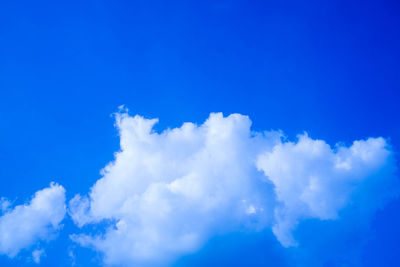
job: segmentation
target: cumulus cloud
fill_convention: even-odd
[[[28,248],[37,242],[51,239],[56,230],[60,228],[60,223],[64,217],[66,212],[65,201],[65,191],[63,187],[57,184],[53,183],[49,187],[36,192],[33,198],[28,204],[16,206],[10,209],[11,203],[3,198],[1,205],[4,213],[0,218],[0,253],[13,257],[17,255],[22,249]],[[32,255],[35,262],[39,260],[44,251],[37,249]]]
[[[142,265],[168,262],[180,256],[197,250],[213,235],[246,229],[257,230],[271,227],[278,240],[285,246],[297,245],[291,234],[300,220],[311,218],[326,220],[340,219],[339,212],[346,206],[356,202],[370,211],[376,209],[376,205],[367,205],[370,201],[362,197],[357,197],[359,193],[363,196],[376,184],[381,185],[375,199],[377,203],[393,196],[393,191],[384,191],[393,181],[394,164],[391,150],[384,138],[372,138],[355,142],[349,147],[338,145],[332,148],[323,141],[310,139],[306,134],[299,136],[296,142],[286,141],[280,131],[260,132],[251,131],[251,120],[246,116],[235,114],[225,117],[220,113],[214,113],[201,125],[186,122],[180,127],[157,133],[152,129],[158,120],[118,113],[116,117],[116,125],[119,131],[121,149],[115,155],[115,160],[107,165],[101,172],[102,176],[94,185],[87,196],[76,195],[69,203],[69,213],[79,227],[101,223],[108,225],[102,234],[75,234],[70,237],[81,245],[91,247],[104,253],[106,264],[137,264]]]
[[[292,246],[297,245],[291,234],[300,219],[313,218],[325,220],[338,218],[338,212],[355,199],[356,195],[360,190],[364,190],[363,194],[371,200],[358,201],[357,205],[368,205],[368,210],[373,210],[380,199],[384,199],[384,195],[376,199],[377,194],[384,194],[388,197],[396,195],[395,188],[388,185],[396,185],[396,179],[393,179],[394,165],[393,159],[387,143],[383,138],[370,138],[366,140],[356,141],[349,147],[338,145],[333,149],[322,140],[314,140],[305,135],[299,135],[297,142],[286,142],[276,145],[272,150],[264,153],[258,157],[257,166],[274,184],[276,196],[280,204],[275,208],[275,223],[273,227],[273,232],[284,246]],[[365,187],[373,183],[383,186],[382,190],[375,190],[380,187],[371,188],[368,192]]]

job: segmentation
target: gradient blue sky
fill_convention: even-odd
[[[306,130],[313,138],[322,138],[332,145],[339,141],[349,144],[353,140],[373,136],[389,138],[395,152],[400,151],[400,5],[394,1],[236,1],[0,1],[0,195],[21,203],[54,180],[67,188],[67,200],[79,193],[85,193],[100,176],[99,171],[120,147],[112,115],[122,103],[134,113],[161,119],[156,129],[179,126],[184,121],[203,122],[210,112],[237,113],[249,115],[253,122],[253,130],[281,129],[291,138]],[[261,233],[237,233],[213,238],[197,253],[181,258],[174,266],[292,266],[298,257],[309,260],[315,257],[312,241],[301,251],[283,248],[268,230]],[[356,231],[350,231],[345,241],[336,239],[331,235],[326,250],[326,266],[342,266],[340,262],[343,252],[362,243],[362,249],[350,256],[362,258],[364,266],[394,266],[399,263],[400,201],[395,200],[377,213],[372,222],[372,234],[364,241]],[[67,216],[58,239],[48,244],[41,266],[71,266],[68,250],[76,247],[68,238],[68,233],[77,229]],[[77,247],[76,252],[76,266],[100,266],[102,257],[88,249]],[[31,265],[22,254],[13,259],[0,255],[0,266]],[[321,226],[312,220],[304,226],[300,236]],[[332,225],[332,234],[342,228]]]

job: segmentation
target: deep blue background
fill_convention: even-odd
[[[123,103],[134,113],[161,118],[157,129],[179,126],[184,121],[203,122],[210,112],[221,111],[227,114],[235,112],[250,115],[254,130],[282,129],[291,139],[305,130],[314,138],[324,139],[331,144],[342,141],[348,144],[353,140],[373,136],[390,138],[395,151],[400,151],[400,9],[396,1],[137,1],[12,1],[0,0],[0,196],[5,196],[19,204],[24,202],[36,191],[55,180],[67,188],[68,199],[77,193],[86,193],[91,185],[100,177],[99,172],[118,149],[118,139],[111,115]],[[182,258],[176,266],[289,266],[296,251],[283,249],[268,230],[258,234],[240,233],[214,238],[200,253]],[[395,201],[379,212],[372,223],[373,233],[364,246],[361,256],[365,266],[395,266],[400,254],[399,241],[400,202]],[[68,218],[59,239],[49,244],[43,266],[69,266],[68,250],[74,246],[68,239],[68,234],[77,230]],[[100,262],[99,257],[89,250],[76,248],[78,266],[94,266]],[[0,266],[18,266],[27,262],[23,254],[13,261],[0,256]],[[339,253],[326,266],[341,266]],[[344,245],[338,241],[329,245],[337,248]],[[354,245],[362,242],[354,237]]]

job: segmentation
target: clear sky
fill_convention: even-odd
[[[397,156],[400,149],[400,5],[395,1],[83,1],[4,1],[0,2],[0,193],[2,209],[0,220],[0,266],[102,266],[107,263],[131,266],[331,266],[394,266],[399,262],[400,200],[388,191],[397,189]],[[205,182],[204,189],[218,196],[218,188],[232,188],[214,210],[199,214],[177,204],[171,204],[172,210],[179,210],[176,221],[170,217],[164,221],[143,213],[136,215],[137,204],[128,207],[129,214],[94,210],[109,205],[108,194],[121,194],[113,189],[118,179],[127,179],[126,188],[139,188],[131,180],[156,178],[165,183],[168,175],[192,175],[223,182],[214,187]],[[149,118],[160,118],[153,130],[159,133],[168,128],[181,127],[185,121],[198,124],[187,143],[175,143],[173,134],[164,133],[166,139],[151,140],[151,149],[131,137],[141,126],[133,126],[135,113],[142,116],[137,123],[147,124]],[[254,228],[244,215],[230,217],[224,213],[231,209],[235,200],[247,200],[258,193],[265,206],[248,206],[249,215],[271,208],[271,218],[254,218]],[[81,213],[85,198],[76,201],[77,211],[63,214],[63,197],[68,210],[73,209],[70,201],[77,194],[86,195],[102,176],[109,186],[95,188],[99,198],[89,197],[90,207]],[[122,257],[107,246],[120,246],[125,255],[131,253],[134,241],[148,246],[156,262],[138,259],[142,254],[118,261]],[[125,239],[114,244],[104,234],[119,221],[129,221]],[[213,131],[230,133],[225,146],[211,147],[199,144]],[[252,132],[282,131],[286,139],[277,143],[267,134],[259,139],[245,135],[250,119]],[[298,134],[303,136],[304,144],[318,145],[315,140],[322,140],[333,149],[322,148],[318,158],[307,157],[315,150],[295,150],[303,144]],[[134,149],[150,168],[140,177],[144,165],[133,170],[129,166],[136,158],[119,146],[125,139],[127,150]],[[200,237],[194,241],[179,243],[175,228],[185,226]],[[188,163],[179,157],[199,155],[192,151],[208,151],[211,158],[221,153],[235,157],[211,161],[200,156]],[[269,190],[243,193],[231,184],[256,187],[254,180],[264,180]],[[101,235],[105,241],[86,245],[72,234]],[[345,158],[350,162],[346,174],[332,172],[330,164]],[[121,151],[122,168],[117,163],[109,175],[99,172]],[[168,234],[160,234],[160,240],[149,244],[146,227],[157,233],[165,228]],[[181,162],[177,171],[152,161],[159,156],[169,164]],[[309,196],[301,190],[310,188],[316,174],[318,194]],[[176,201],[162,193],[154,193],[156,206],[163,201]],[[350,157],[345,153],[357,150],[370,152],[368,160],[354,152]],[[213,112],[222,112],[225,117],[209,118],[208,126],[201,126]],[[289,222],[295,224],[289,233],[276,229]],[[43,195],[44,203],[60,203],[43,211],[39,200]],[[26,241],[31,224],[38,225],[38,232]],[[186,217],[201,218],[192,230]],[[174,252],[162,250],[175,242],[179,244]],[[293,246],[284,241],[292,235],[298,245]],[[128,195],[138,194],[140,203],[146,202],[137,191],[126,191]],[[137,226],[135,220],[158,222]],[[354,140],[364,140],[360,148],[352,146]],[[256,162],[248,172],[247,157]],[[198,171],[185,173],[183,164]],[[33,199],[38,199],[40,214],[36,212]],[[143,187],[151,191],[156,185],[150,182]],[[296,187],[303,178],[307,188]],[[122,105],[129,110],[129,117],[123,109],[116,115]],[[284,162],[291,171],[279,169]],[[204,198],[195,203],[202,209]],[[28,234],[15,241],[21,231]],[[233,117],[226,117],[234,113],[248,115]],[[227,174],[236,165],[238,171]],[[298,209],[298,201],[306,203]]]

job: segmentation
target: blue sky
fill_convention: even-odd
[[[120,105],[125,105],[131,115],[139,114],[147,118],[160,118],[154,129],[159,132],[167,128],[180,127],[184,121],[203,124],[211,112],[221,112],[226,116],[233,113],[248,115],[254,131],[282,130],[291,142],[296,142],[296,136],[306,131],[312,139],[320,139],[333,146],[338,142],[348,147],[356,140],[364,140],[369,137],[383,137],[392,147],[390,151],[395,159],[400,149],[400,82],[398,75],[400,68],[400,21],[398,4],[392,1],[332,1],[325,3],[318,1],[150,1],[1,1],[0,6],[0,152],[0,196],[10,200],[13,206],[28,203],[33,194],[55,182],[65,187],[67,204],[77,194],[85,195],[102,175],[98,172],[114,159],[114,153],[120,150],[118,131],[115,127],[115,113]],[[399,262],[398,230],[400,201],[394,197],[360,221],[351,216],[355,205],[343,205],[338,219],[321,220],[322,215],[306,219],[293,231],[299,246],[284,248],[268,226],[259,230],[238,228],[218,234],[211,231],[204,242],[190,253],[182,253],[167,264],[175,266],[336,266],[356,263],[365,266],[392,266]],[[67,214],[51,242],[35,242],[12,258],[0,255],[0,266],[36,266],[31,255],[33,249],[45,249],[45,255],[40,262],[42,266],[103,266],[104,252],[84,247],[68,238],[71,233],[95,234],[104,231],[107,225],[95,224],[79,229]],[[380,194],[377,189],[365,192],[362,199],[372,199]]]

